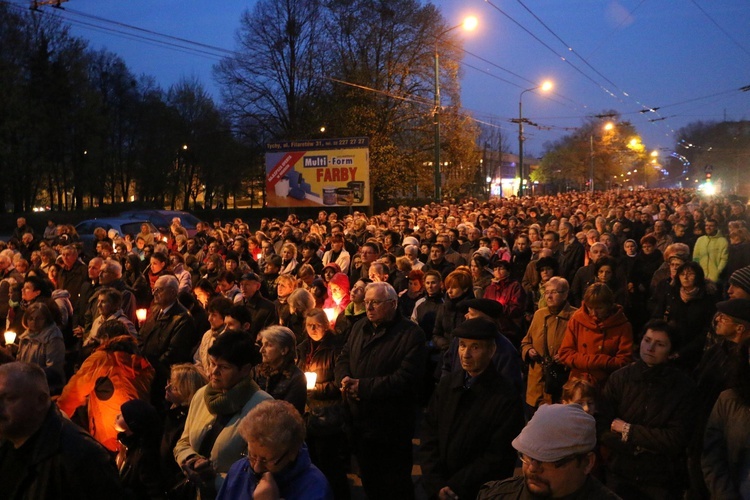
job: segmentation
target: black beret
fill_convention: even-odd
[[[460,304],[465,314],[469,308],[474,309],[485,314],[494,319],[501,317],[503,313],[503,309],[501,304],[495,300],[482,298],[480,299],[471,299],[460,302]]]
[[[453,330],[452,335],[457,338],[480,340],[492,340],[496,339],[499,333],[497,326],[493,321],[483,318],[473,318],[465,321],[459,325]]]
[[[716,305],[718,311],[732,318],[746,322],[750,322],[750,299],[737,298],[721,302]]]

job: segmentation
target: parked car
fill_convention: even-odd
[[[160,210],[133,210],[131,211],[125,211],[120,214],[120,218],[125,218],[144,219],[150,221],[163,234],[168,234],[172,219],[179,216],[182,227],[186,229],[190,237],[194,236],[197,231],[196,226],[201,220],[187,212],[182,211]]]
[[[129,234],[135,237],[141,230],[142,224],[148,224],[150,231],[156,239],[161,239],[161,235],[156,226],[146,219],[118,218],[99,218],[97,219],[84,220],[76,225],[76,230],[83,245],[84,251],[87,255],[93,255],[95,252],[95,243],[94,230],[100,227],[108,231],[113,228],[122,236]]]

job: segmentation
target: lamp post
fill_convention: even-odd
[[[440,163],[440,110],[441,106],[439,72],[439,59],[438,44],[441,38],[446,34],[454,30],[462,27],[468,31],[475,29],[478,24],[477,18],[469,15],[462,23],[443,31],[437,35],[435,39],[434,62],[434,109],[433,113],[434,133],[434,159],[433,163],[434,185],[434,199],[439,202],[442,198]]]
[[[519,185],[518,196],[522,197],[524,193],[524,171],[523,148],[523,143],[525,139],[523,135],[523,125],[526,120],[523,118],[522,105],[522,98],[525,93],[539,89],[546,92],[552,89],[553,85],[551,81],[546,81],[540,85],[522,91],[519,97],[519,116],[518,120],[519,128],[519,133],[518,137],[519,145],[519,176],[520,180]]]
[[[594,136],[593,131],[590,135],[590,173],[589,178],[590,192],[593,193],[594,191]],[[614,126],[612,122],[607,122],[603,128],[604,131],[608,131],[613,130]]]

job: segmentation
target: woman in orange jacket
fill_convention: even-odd
[[[592,382],[601,390],[611,373],[633,361],[633,339],[632,328],[620,305],[615,303],[613,292],[603,283],[593,283],[585,292],[582,307],[573,314],[568,322],[566,332],[558,353],[560,360],[571,369],[570,377],[585,378]]]

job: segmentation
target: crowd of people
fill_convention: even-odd
[[[678,190],[646,190],[436,203],[421,207],[398,206],[373,216],[320,211],[315,219],[260,219],[257,229],[244,220],[203,222],[190,234],[175,217],[166,235],[153,235],[146,224],[135,236],[97,229],[91,250],[85,250],[71,226],[50,223],[40,235],[21,217],[10,240],[0,244],[0,320],[6,324],[5,345],[0,350],[0,487],[11,498],[129,498],[182,499],[351,498],[350,474],[358,475],[367,498],[622,498],[627,499],[750,498],[750,245],[749,218],[741,201]]]

